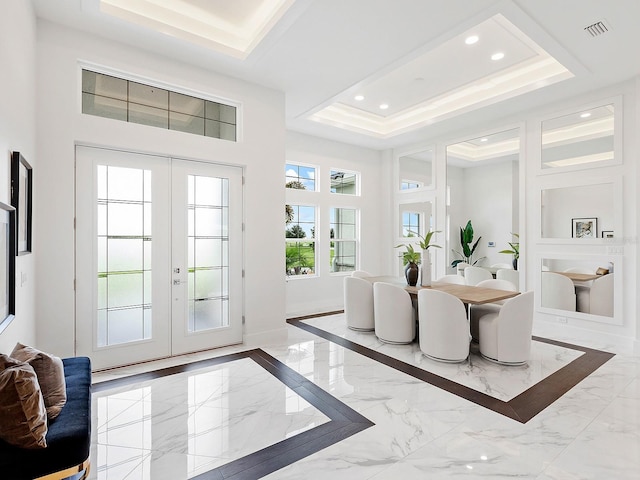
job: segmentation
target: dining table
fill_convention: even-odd
[[[503,290],[483,287],[436,282],[432,282],[431,286],[426,287],[421,285],[409,286],[404,278],[391,276],[374,276],[365,278],[365,279],[373,283],[380,282],[392,283],[398,285],[403,285],[406,291],[412,296],[416,297],[420,289],[433,289],[445,292],[455,296],[461,300],[466,305],[477,305],[497,302],[517,296],[521,292]]]
[[[588,281],[595,280],[602,277],[602,275],[593,273],[594,274],[589,274],[573,272],[553,272],[564,276],[569,278],[575,282],[584,282]]]

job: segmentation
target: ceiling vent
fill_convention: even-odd
[[[588,33],[592,37],[596,37],[604,34],[608,32],[610,28],[607,23],[603,20],[604,21],[599,21],[595,23],[588,26],[584,27],[584,31]]]

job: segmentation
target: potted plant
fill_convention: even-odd
[[[402,255],[403,261],[403,265],[406,265],[405,271],[405,275],[407,282],[410,286],[414,286],[417,284],[419,269],[418,265],[420,262],[420,252],[416,251],[415,250],[412,244],[403,245],[405,244],[400,244],[394,248],[398,248],[404,246],[405,250]]]
[[[452,260],[451,267],[456,268],[458,264],[462,262],[467,263],[470,265],[474,265],[485,258],[484,256],[473,261],[473,255],[482,237],[480,237],[472,244],[474,236],[474,233],[471,221],[469,219],[464,229],[460,226],[460,242],[462,249],[462,253],[454,250],[452,251],[463,258]]]
[[[421,275],[421,286],[431,286],[431,264],[430,255],[428,249],[432,247],[441,248],[440,246],[432,243],[431,242],[435,233],[440,233],[440,231],[429,231],[424,237],[414,232],[410,232],[417,235],[420,239],[419,244],[422,250]]]
[[[509,249],[502,250],[498,253],[509,254],[513,255],[513,267],[516,271],[518,266],[519,252],[519,241],[517,242],[508,242],[511,248]],[[512,233],[512,237],[513,236],[519,239],[519,234]]]

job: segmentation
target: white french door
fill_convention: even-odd
[[[91,356],[94,368],[105,368],[242,342],[242,170],[238,168],[78,145],[76,149],[76,334],[77,354]]]

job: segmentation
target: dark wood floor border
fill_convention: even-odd
[[[161,369],[151,372],[143,373],[97,383],[92,386],[92,391],[96,393],[153,380],[180,373],[189,372],[246,358],[251,359],[288,387],[294,391],[330,419],[330,421],[258,451],[192,478],[191,480],[235,480],[260,478],[343,440],[374,425],[371,421],[346,405],[283,363],[260,349],[252,349],[246,351]]]
[[[388,366],[500,414],[522,423],[527,422],[558,399],[614,356],[610,353],[539,337],[531,338],[536,341],[584,352],[582,355],[517,396],[506,402],[415,366],[363,346],[339,336],[305,323],[304,320],[333,314],[334,313],[287,319],[288,323]]]

